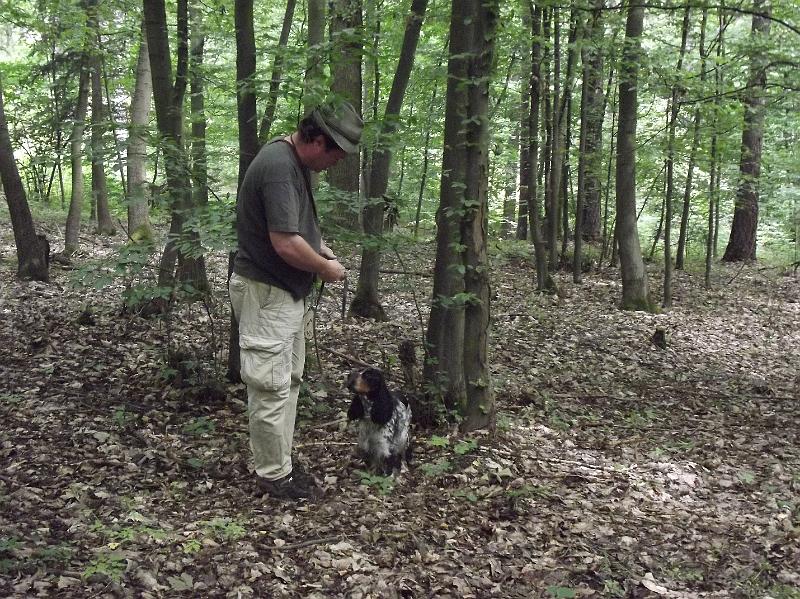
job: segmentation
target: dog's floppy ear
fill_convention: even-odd
[[[371,418],[374,423],[382,426],[388,423],[392,416],[394,408],[394,401],[391,394],[384,382],[371,399],[373,400],[370,413]]]
[[[348,420],[358,420],[364,417],[364,410],[363,403],[361,399],[358,395],[354,395],[353,397],[347,413]]]
[[[360,374],[361,378],[367,385],[369,387],[370,393],[380,392],[386,385],[383,373],[377,368],[370,367],[363,370]]]

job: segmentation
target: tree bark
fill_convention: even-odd
[[[740,167],[740,179],[736,197],[733,221],[729,241],[722,259],[727,262],[756,260],[756,240],[759,206],[759,184],[766,99],[767,65],[769,58],[763,46],[768,37],[770,28],[770,11],[769,0],[754,0],[752,23],[752,42],[758,46],[752,51],[749,80],[744,105],[744,124],[742,136]]]
[[[253,12],[253,0],[236,0],[234,10],[236,37],[236,55],[237,111],[239,154],[238,189],[242,184],[246,171],[259,149],[256,102],[253,81],[256,69],[256,54]],[[229,381],[236,383],[241,382],[240,369],[240,351],[238,323],[232,309],[229,333],[229,350],[226,376]],[[235,252],[231,252],[229,256],[228,271],[228,280],[232,274]]]
[[[362,83],[361,66],[363,50],[363,42],[361,38],[362,24],[362,9],[361,0],[334,0],[331,5],[330,24],[331,50],[331,91],[334,95],[351,103],[360,115],[362,112]],[[356,153],[347,156],[327,171],[327,179],[331,187],[339,191],[332,215],[333,221],[340,226],[353,231],[357,231],[361,201],[359,196],[360,186],[360,154]]]
[[[184,247],[200,248],[199,236],[196,232],[184,230],[184,223],[192,208],[192,191],[188,157],[182,139],[182,106],[188,79],[188,6],[186,0],[179,0],[177,15],[178,51],[174,87],[172,83],[172,72],[164,0],[144,0],[144,11],[153,86],[157,123],[163,146],[165,168],[171,207],[171,221],[168,239],[159,264],[158,286],[164,288],[173,287],[177,278],[199,292],[207,292],[208,286],[202,253],[184,251]]]
[[[667,157],[666,180],[666,192],[664,205],[664,278],[662,304],[665,309],[672,306],[672,270],[673,266],[671,251],[674,184],[675,141],[677,122],[683,91],[681,81],[676,81],[672,86],[668,127]],[[684,10],[684,14],[681,32],[681,43],[676,68],[676,77],[681,78],[688,36],[690,11],[691,6],[687,5]]]
[[[561,101],[561,43],[560,10],[556,7],[552,9],[553,27],[552,117],[550,165],[549,176],[547,182],[547,220],[548,266],[551,271],[555,271],[558,266],[558,235],[560,220],[560,201],[561,179],[564,155],[562,122],[560,109]]]
[[[105,144],[105,135],[106,121],[103,100],[102,73],[102,65],[100,56],[95,54],[92,58],[92,117],[91,150],[92,191],[93,203],[97,208],[97,233],[101,235],[112,235],[116,232],[111,216],[109,208],[104,156],[106,151]]]
[[[307,0],[308,29],[307,48],[308,56],[306,66],[306,71],[303,100],[306,115],[325,98],[327,92],[323,89],[324,73],[324,65],[327,53],[325,47],[326,0]]]
[[[351,313],[361,316],[383,320],[387,318],[378,294],[378,285],[380,261],[380,238],[382,234],[384,217],[384,198],[388,184],[391,156],[391,145],[397,129],[400,112],[416,54],[416,49],[427,5],[427,0],[412,0],[410,13],[406,21],[406,27],[400,55],[385,111],[384,117],[379,125],[370,173],[367,204],[364,211],[363,225],[366,241],[362,248],[362,257],[357,290],[350,308]]]
[[[531,71],[529,83],[530,95],[530,109],[526,125],[529,143],[529,167],[527,175],[528,201],[528,221],[531,241],[534,247],[537,291],[553,290],[555,286],[547,268],[547,254],[542,231],[542,221],[539,207],[538,178],[539,137],[540,129],[539,117],[542,97],[541,83],[542,49],[541,33],[543,12],[540,5],[529,2],[528,11],[532,14],[531,25]]]
[[[531,92],[530,81],[533,68],[532,62],[532,55],[529,51],[523,53],[520,63],[521,78],[528,80],[528,85],[523,85],[520,102],[518,119],[520,123],[519,134],[519,158],[518,162],[519,182],[519,197],[515,237],[519,240],[525,240],[529,238],[529,224],[530,202],[536,202],[531,194],[530,181],[530,171],[536,160],[531,154],[534,143],[530,135],[539,135],[537,130],[531,131],[529,124],[533,101]],[[533,10],[529,7],[523,11],[522,18],[523,25],[527,31],[532,30]]]
[[[425,369],[425,377],[430,389],[436,389],[448,407],[458,410],[462,417],[461,429],[467,431],[491,425],[494,418],[494,401],[488,365],[489,290],[486,248],[488,224],[488,88],[494,49],[494,34],[498,8],[497,2],[485,2],[481,0],[454,0],[452,5],[445,128],[440,203],[438,214],[437,252],[434,270],[434,296],[427,334],[429,354]]]
[[[17,255],[17,278],[27,280],[49,281],[49,259],[47,242],[37,235],[21,178],[15,160],[4,108],[2,76],[0,74],[0,193],[4,193],[11,220]]]
[[[90,74],[84,60],[81,58],[78,95],[73,127],[70,137],[70,156],[72,177],[71,199],[65,229],[65,239],[64,256],[69,258],[78,251],[82,207],[84,199],[83,168],[83,136],[88,103]]]
[[[644,9],[638,0],[633,0],[628,9],[625,39],[619,77],[619,118],[617,140],[618,147],[616,171],[616,199],[617,211],[616,236],[618,241],[622,275],[622,308],[626,309],[654,311],[649,294],[647,274],[642,256],[636,220],[636,144],[638,71],[642,55],[641,44],[644,16]]]
[[[585,47],[583,59],[584,67],[583,83],[586,88],[585,106],[582,105],[582,113],[585,113],[585,131],[584,150],[578,158],[583,164],[582,170],[584,178],[582,205],[579,230],[582,240],[589,242],[599,241],[601,234],[602,153],[602,139],[605,108],[605,98],[603,84],[604,50],[603,49],[605,29],[604,14],[605,0],[595,0],[588,27],[590,33]]]
[[[149,217],[149,193],[146,175],[147,145],[147,130],[152,92],[152,82],[144,18],[141,27],[141,39],[138,55],[135,86],[130,109],[130,124],[127,149],[127,162],[128,234],[134,242],[153,240],[153,233]]]

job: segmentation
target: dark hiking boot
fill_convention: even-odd
[[[258,486],[261,491],[268,493],[272,498],[296,501],[303,499],[315,499],[320,496],[319,490],[316,486],[304,481],[293,472],[275,481],[271,481],[261,478],[258,479]]]

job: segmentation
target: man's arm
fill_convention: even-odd
[[[342,280],[346,277],[346,272],[343,266],[335,259],[327,259],[317,252],[297,233],[269,232],[270,240],[277,254],[287,263],[297,269],[317,273],[324,282],[334,282]]]

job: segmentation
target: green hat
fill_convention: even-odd
[[[358,148],[364,124],[362,119],[352,105],[347,102],[334,103],[327,102],[314,109],[311,115],[315,123],[343,150],[349,154],[358,152]]]

